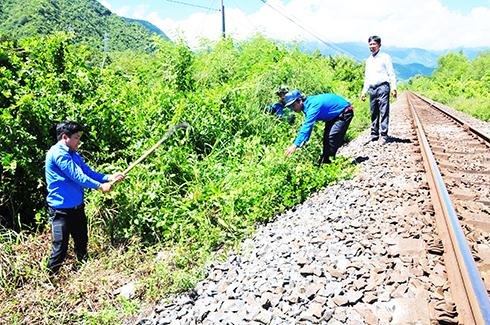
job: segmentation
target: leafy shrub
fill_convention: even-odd
[[[33,223],[35,211],[41,211],[45,204],[44,200],[45,192],[43,164],[46,151],[56,141],[54,127],[57,122],[66,119],[79,120],[85,127],[85,144],[82,148],[83,152],[105,152],[100,161],[115,158],[110,149],[125,147],[130,139],[124,120],[129,112],[114,100],[124,82],[115,82],[115,76],[110,73],[105,74],[88,64],[91,54],[82,47],[76,48],[70,42],[69,35],[57,34],[50,37],[26,39],[17,43],[2,43],[1,50],[0,84],[4,86],[0,100],[2,105],[0,143],[1,178],[0,213],[2,224],[19,227],[23,224],[29,225]]]
[[[471,61],[466,58],[462,53],[450,53],[442,57],[438,61],[438,66],[431,77],[422,77],[412,78],[406,86],[407,88],[420,93],[430,98],[467,113],[475,117],[486,121],[490,121],[490,111],[488,105],[490,97],[490,57],[490,50],[479,54],[476,58]]]
[[[21,224],[32,224],[36,211],[40,220],[44,214],[44,177],[42,168],[45,153],[54,142],[53,127],[55,122],[68,118],[80,121],[86,127],[81,152],[95,169],[108,172],[123,168],[159,139],[171,126],[181,121],[188,121],[193,129],[173,135],[153,156],[140,166],[110,195],[89,195],[90,206],[95,215],[111,221],[105,229],[113,238],[127,238],[137,235],[150,240],[198,242],[205,237],[211,246],[228,238],[239,236],[258,220],[263,220],[302,200],[312,191],[337,178],[335,174],[312,165],[320,151],[320,136],[312,135],[312,145],[294,159],[283,159],[283,152],[297,131],[263,113],[263,106],[275,99],[274,90],[278,84],[286,84],[304,91],[306,95],[339,89],[344,97],[356,96],[360,66],[345,58],[329,58],[304,54],[296,49],[289,49],[258,36],[240,43],[225,39],[193,54],[184,42],[173,43],[155,39],[155,54],[142,54],[142,59],[125,60],[125,54],[113,53],[103,70],[99,68],[87,50],[72,44],[68,35],[58,34],[49,37],[28,39],[14,46],[11,42],[3,44],[0,52],[2,84],[6,85],[2,98],[2,146],[0,151],[2,164],[2,191],[0,205],[3,222],[12,225],[19,215]]]

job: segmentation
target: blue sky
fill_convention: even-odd
[[[143,4],[156,11],[160,12],[162,16],[167,15],[176,19],[183,19],[187,17],[191,14],[200,11],[208,11],[200,7],[213,8],[218,8],[219,4],[219,0],[174,0],[177,2],[165,0],[108,0],[107,2],[116,7],[130,6],[133,7]],[[490,0],[442,0],[440,2],[451,10],[458,11],[462,13],[467,13],[473,8],[479,6],[486,7],[490,6]],[[224,7],[239,8],[247,13],[251,13],[257,10],[265,4],[259,0],[223,0]],[[184,4],[185,3],[192,4],[196,6],[196,7]],[[283,3],[288,3],[291,1],[283,1]]]
[[[267,0],[268,6],[260,0],[223,0],[225,7],[227,33],[237,39],[242,39],[259,32],[269,38],[284,40],[320,40],[328,42],[337,42],[364,41],[369,35],[376,34],[382,36],[384,44],[392,46],[443,49],[458,47],[490,47],[490,0],[341,0]],[[184,37],[191,46],[196,47],[201,38],[216,39],[220,38],[221,20],[218,10],[219,0],[98,0],[105,6],[118,15],[150,21],[172,38]]]
[[[486,0],[445,0],[441,2],[450,9],[464,13],[469,13],[472,8],[480,6],[485,7],[490,7],[490,1]]]
[[[201,7],[217,9],[219,6],[219,0],[177,0],[173,1],[163,0],[108,0],[107,2],[111,4],[114,8],[128,6],[135,8],[139,5],[147,6],[148,10],[153,10],[159,12],[164,17],[166,16],[175,19],[184,19],[190,15],[197,12],[211,12],[211,10],[207,10]],[[239,8],[247,13],[251,13],[257,10],[265,4],[259,0],[223,0],[225,8]],[[192,4],[196,6],[194,7],[183,3]]]

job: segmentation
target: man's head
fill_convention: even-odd
[[[278,87],[276,91],[276,95],[281,96],[281,95],[285,95],[289,90],[287,86],[282,85]]]
[[[292,90],[286,94],[285,99],[286,103],[285,106],[290,108],[295,112],[299,113],[303,110],[303,106],[304,98],[299,90]]]
[[[381,38],[378,36],[377,36],[373,35],[375,36],[370,36],[368,39],[368,45],[370,50],[372,54],[376,54],[378,52],[381,45]]]
[[[276,95],[280,97],[282,102],[285,103],[285,96],[288,91],[289,91],[288,87],[282,85],[278,87],[276,91]]]
[[[76,150],[80,141],[82,129],[81,125],[74,121],[68,120],[57,124],[56,128],[57,140],[62,142],[66,145],[72,150]]]

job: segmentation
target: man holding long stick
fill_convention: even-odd
[[[52,274],[58,271],[67,254],[69,237],[71,235],[74,241],[74,249],[77,261],[81,261],[86,258],[88,241],[87,222],[84,206],[84,188],[98,189],[106,193],[110,191],[113,183],[122,180],[125,176],[122,172],[111,175],[99,174],[86,165],[81,157],[77,152],[82,130],[81,126],[76,121],[65,121],[57,125],[56,130],[58,142],[50,148],[46,156],[45,167],[45,173],[48,193],[47,198],[52,234],[52,252],[48,264],[48,271]]]

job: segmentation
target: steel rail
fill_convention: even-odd
[[[410,93],[426,103],[432,107],[438,110],[443,113],[450,118],[455,121],[462,126],[463,126],[463,128],[468,130],[479,137],[484,140],[488,143],[490,143],[490,135],[485,134],[484,132],[477,128],[468,124],[466,121],[464,121],[457,117],[452,114],[445,109],[437,105],[435,105],[433,101],[426,98],[418,94],[411,92]]]
[[[436,215],[438,230],[444,234],[442,238],[445,248],[445,254],[448,259],[445,258],[448,276],[451,282],[453,291],[453,298],[456,303],[461,322],[465,324],[490,324],[490,301],[486,289],[476,265],[455,211],[435,159],[431,151],[430,146],[419,118],[410,100],[410,94],[408,94],[407,101],[415,123],[417,134],[421,147],[425,168],[427,172],[431,195]]]

